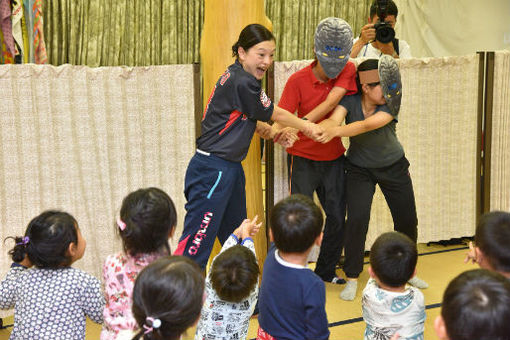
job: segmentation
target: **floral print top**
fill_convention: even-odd
[[[119,331],[126,329],[135,330],[139,328],[132,314],[131,307],[132,306],[131,299],[135,280],[139,272],[145,267],[160,257],[167,255],[165,250],[149,254],[139,254],[132,256],[121,252],[107,257],[103,267],[103,277],[105,297],[106,303],[103,314],[104,323],[101,334],[101,340],[115,339]]]

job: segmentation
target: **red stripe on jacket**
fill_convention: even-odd
[[[236,110],[235,110],[231,112],[229,119],[226,124],[224,128],[219,132],[220,135],[234,123],[234,121],[242,115],[242,113]]]

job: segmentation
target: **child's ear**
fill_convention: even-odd
[[[67,256],[74,258],[76,256],[77,252],[77,244],[73,242],[71,242],[68,247],[67,252]]]
[[[486,269],[493,270],[493,269],[490,264],[487,260],[485,255],[482,250],[478,247],[475,246],[475,254],[476,262],[479,266],[481,268]]]
[[[323,232],[320,233],[320,234],[315,240],[314,244],[320,247],[322,242],[323,236]]]
[[[269,228],[269,236],[270,242],[273,242],[274,244],[274,239],[273,235],[272,230],[273,229]]]
[[[442,340],[447,340],[449,339],[446,331],[446,327],[444,321],[444,320],[441,315],[438,315],[435,320],[434,323],[434,329],[436,333],[437,336]]]
[[[368,274],[369,272],[370,277],[375,279],[376,277],[374,272],[373,271],[372,267],[369,265],[368,270]]]
[[[484,255],[480,248],[476,246],[475,247],[475,255],[476,261],[478,264],[483,260],[484,256]]]
[[[171,237],[172,239],[175,233],[176,227],[177,226],[173,226],[170,231],[168,235],[169,240]]]

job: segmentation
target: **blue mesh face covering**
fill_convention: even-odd
[[[317,27],[314,39],[314,49],[316,56],[328,78],[333,79],[337,77],[346,65],[352,48],[352,43],[353,37],[352,30],[348,23],[341,19],[334,17],[328,17],[320,22]]]

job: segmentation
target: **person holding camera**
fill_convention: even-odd
[[[359,38],[354,40],[350,57],[353,58],[361,57],[366,58],[378,58],[384,54],[390,55],[395,58],[412,58],[409,44],[403,40],[395,38],[395,33],[394,29],[398,14],[398,9],[393,0],[375,0],[370,7],[370,15],[368,19],[368,24],[362,27]]]

